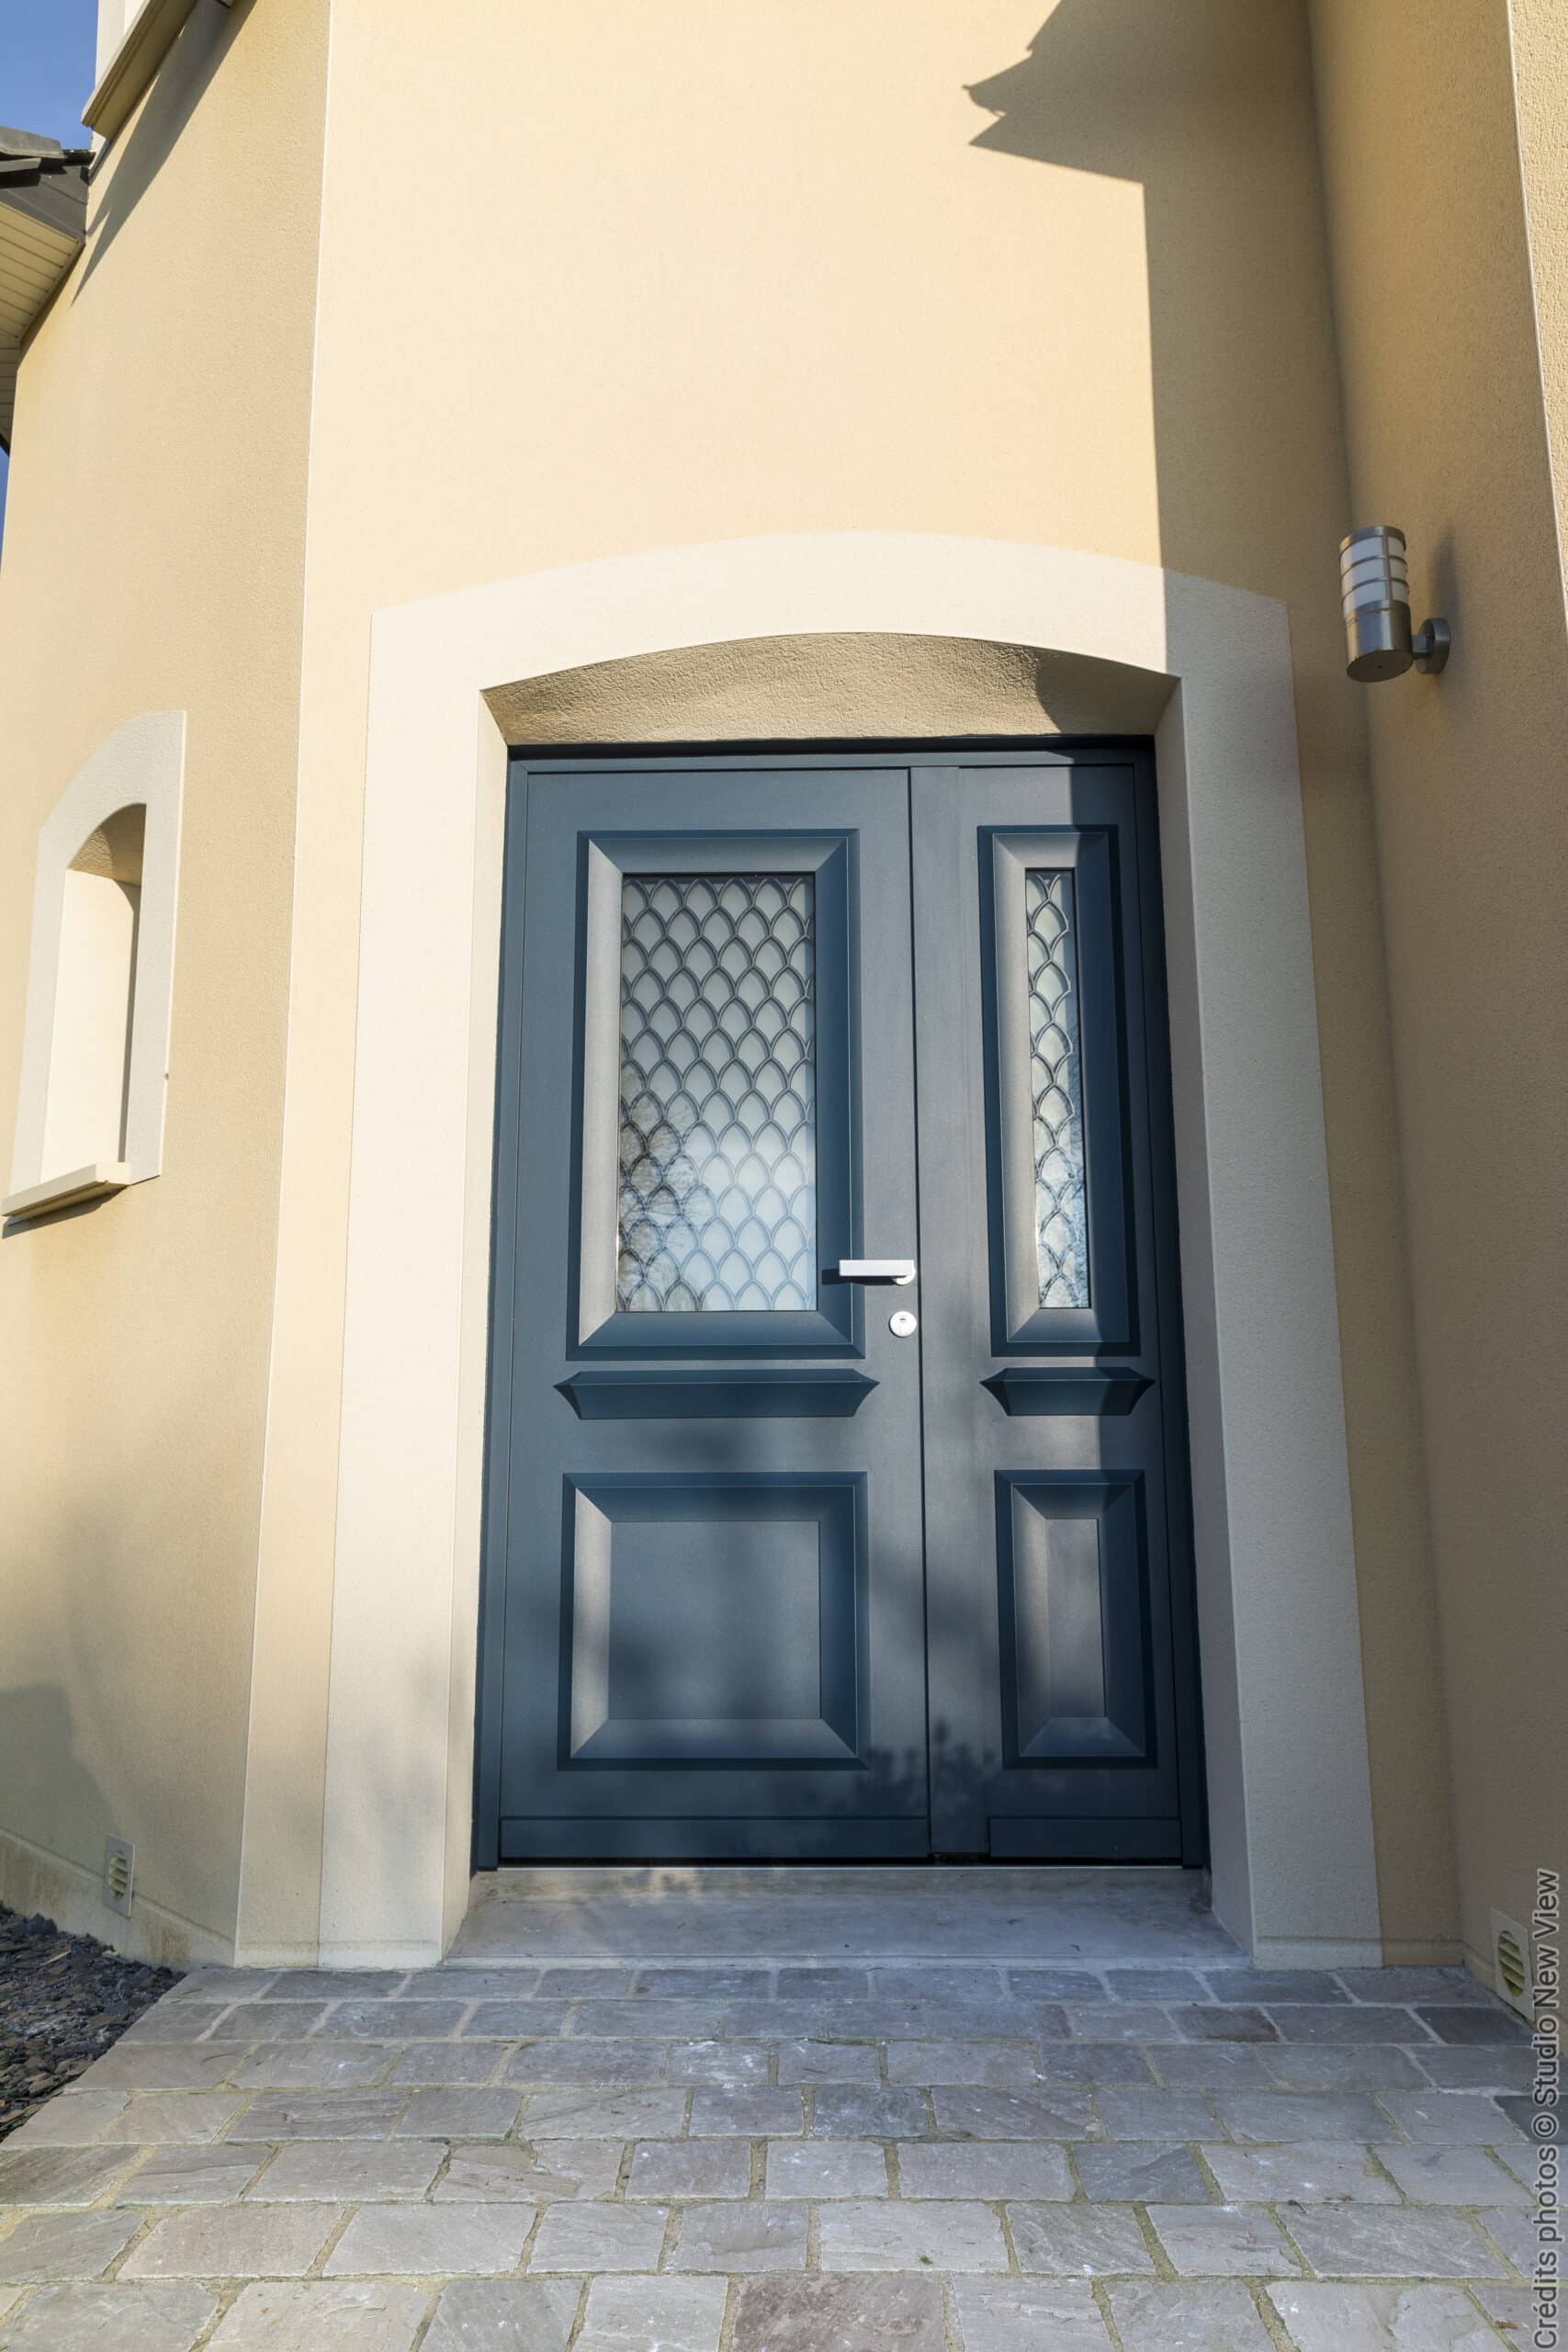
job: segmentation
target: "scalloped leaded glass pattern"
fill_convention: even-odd
[[[761,873],[719,875],[629,874],[623,876],[617,1307],[629,1312],[807,1310],[817,1306],[815,904],[810,874]]]
[[[1025,876],[1032,1101],[1040,1306],[1046,1308],[1084,1308],[1089,1305],[1074,879],[1070,871],[1031,869]]]

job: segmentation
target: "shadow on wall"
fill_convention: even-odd
[[[250,1402],[222,1374],[235,1354],[227,1328],[205,1334],[165,1384],[141,1385],[87,1355],[73,1366],[73,1424],[69,1441],[17,1426],[7,1445],[13,1460],[30,1442],[43,1455],[29,1510],[12,1515],[0,1536],[0,1657],[44,1671],[31,1683],[0,1692],[0,1827],[96,1879],[107,1833],[130,1838],[137,1848],[137,1898],[220,1940],[232,1934],[246,1726],[253,1566],[232,1532],[246,1498],[235,1490]],[[53,1394],[55,1333],[39,1336],[39,1391]],[[237,1328],[243,1310],[238,1295],[231,1309]]]
[[[1331,594],[1344,467],[1337,434],[1315,162],[1301,96],[1312,88],[1304,11],[1287,0],[1060,0],[1021,60],[966,86],[975,104],[997,119],[971,142],[980,150],[1138,185],[1143,187],[1160,562],[1168,568],[1280,594],[1281,546],[1294,513],[1311,518],[1307,564],[1324,571]],[[1328,507],[1312,496],[1312,472],[1321,474]]]
[[[79,298],[168,159],[250,10],[250,0],[240,0],[232,8],[196,7],[176,40],[170,68],[157,73],[140,112],[130,129],[120,133],[95,169],[94,179],[104,173],[102,201],[92,199],[87,258],[72,291],[73,302]]]
[[[112,1826],[110,1809],[103,1792],[76,1752],[74,1724],[70,1700],[57,1685],[39,1683],[0,1691],[0,1717],[5,1748],[15,1758],[27,1759],[28,1783],[41,1792],[40,1810],[29,1813],[26,1823],[15,1818],[15,1803],[0,1800],[0,1828],[9,1828],[51,1855],[64,1856],[91,1867],[75,1850],[83,1823],[102,1821],[107,1832]],[[8,1770],[9,1797],[14,1801],[19,1791]]]

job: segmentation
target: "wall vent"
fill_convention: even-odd
[[[1522,1925],[1494,1909],[1490,1912],[1495,1991],[1512,2007],[1533,2023],[1530,1946],[1528,1932]]]
[[[102,1879],[103,1899],[108,1908],[123,1917],[130,1917],[135,1850],[130,1841],[108,1836],[106,1839]]]

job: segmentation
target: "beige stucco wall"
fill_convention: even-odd
[[[284,1060],[309,395],[325,49],[323,0],[265,0],[265,6],[202,12],[96,184],[88,252],[42,324],[22,368],[0,586],[0,1099],[7,1121],[17,1098],[36,839],[45,816],[91,752],[122,722],[150,709],[188,712],[164,1173],[109,1201],[0,1238],[0,1356],[6,1367],[0,1472],[0,1897],[171,1952],[231,1950],[237,1897]],[[137,1905],[130,1934],[93,1905],[106,1832],[135,1840]]]
[[[454,8],[434,44],[416,0],[335,0],[309,557],[295,960],[299,1020],[291,1034],[252,1754],[301,1799],[280,1812],[257,1777],[247,1832],[247,1900],[284,1939],[313,1933],[321,1757],[336,1467],[333,1372],[340,1349],[354,1040],[353,941],[343,917],[357,888],[369,616],[387,605],[596,556],[783,531],[908,529],[1038,541],[1152,560],[1287,600],[1295,650],[1386,1933],[1399,1951],[1440,1944],[1453,1924],[1450,1857],[1361,699],[1343,680],[1333,551],[1348,514],[1304,21],[1295,0],[964,0],[963,6],[695,0],[678,25],[627,0],[592,10]],[[412,166],[434,120],[463,125],[462,167]]]
[[[167,1174],[117,1204],[0,1243],[0,1312],[36,1368],[0,1439],[18,1508],[0,1557],[18,1684],[42,1695],[0,1718],[0,1772],[24,1837],[95,1867],[106,1827],[138,1835],[140,1891],[250,1950],[313,1951],[319,1930],[371,616],[391,605],[604,556],[781,533],[909,530],[1130,557],[1285,601],[1294,656],[1382,1909],[1391,1957],[1442,1949],[1456,1918],[1427,1494],[1442,1525],[1447,1662],[1472,1888],[1525,1752],[1481,1756],[1505,1668],[1539,1649],[1518,1598],[1474,1626],[1532,1541],[1519,1389],[1544,1184],[1546,1123],[1499,1042],[1540,995],[1538,951],[1501,877],[1530,868],[1562,721],[1562,586],[1543,550],[1551,505],[1533,350],[1502,0],[1416,40],[1415,14],[1325,0],[1317,15],[1342,346],[1337,346],[1302,0],[688,0],[677,22],[632,0],[527,8],[456,0],[434,41],[422,0],[244,0],[197,15],[107,177],[93,264],[52,312],[24,369],[0,605],[0,739],[18,751],[0,821],[0,1102],[14,1081],[31,840],[53,795],[103,733],[140,708],[190,709]],[[1462,635],[1448,677],[1364,692],[1345,682],[1334,569],[1338,533],[1388,503],[1423,563],[1454,548],[1441,595]],[[800,650],[738,660],[694,732],[737,733],[826,706]],[[1057,694],[999,654],[947,683],[1004,727],[1146,725]],[[854,673],[876,728],[920,723],[891,649]],[[548,705],[563,735],[607,700],[601,684]],[[1451,1146],[1453,1037],[1468,1059],[1463,1152]],[[1548,0],[1517,0],[1521,51],[1544,40]],[[1526,1816],[1495,1899],[1522,1902]],[[1354,498],[1341,429],[1340,348],[1353,418]],[[390,1727],[375,1767],[394,1792],[403,1765]],[[1423,1307],[1417,1384],[1406,1210]],[[325,104],[319,322],[312,307]],[[1455,223],[1455,176],[1480,196]]]
[[[1568,632],[1518,155],[1508,12],[1505,6],[1369,8],[1353,0],[1316,0],[1314,21],[1340,340],[1358,519],[1395,521],[1409,532],[1417,605],[1450,617],[1456,646],[1440,685],[1412,679],[1368,696],[1396,1067],[1465,1943],[1488,1966],[1490,1907],[1529,1921],[1538,1866],[1568,1864],[1560,1708],[1568,1671],[1560,1589],[1568,1394],[1557,1335],[1563,1324],[1564,772],[1568,772]],[[1566,367],[1561,250],[1565,78],[1560,9],[1527,0],[1515,10],[1552,414],[1561,432]]]

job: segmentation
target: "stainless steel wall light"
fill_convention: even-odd
[[[1375,526],[1351,532],[1340,544],[1340,571],[1350,678],[1367,684],[1403,675],[1413,664],[1425,673],[1438,673],[1446,664],[1452,636],[1446,618],[1428,618],[1413,637],[1405,537],[1396,526]]]

